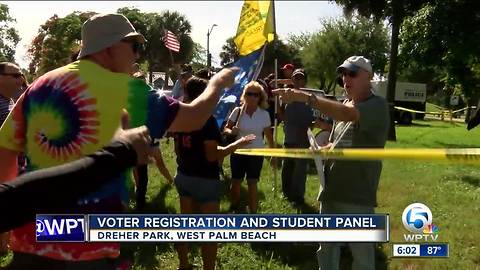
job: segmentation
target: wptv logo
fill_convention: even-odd
[[[404,226],[406,230],[413,234],[404,234],[405,241],[413,242],[426,241],[436,241],[438,238],[438,227],[433,224],[432,221],[433,218],[431,210],[425,205],[421,203],[414,203],[407,206],[404,210],[402,216],[402,221]]]
[[[36,215],[36,234],[37,242],[82,242],[86,240],[85,235],[85,221],[86,219],[84,215]]]

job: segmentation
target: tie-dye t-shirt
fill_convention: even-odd
[[[119,126],[122,107],[128,110],[130,117],[130,126],[135,127],[146,124],[153,138],[161,138],[175,117],[179,107],[178,102],[153,90],[144,82],[123,74],[111,72],[88,60],[80,60],[45,74],[34,82],[20,99],[0,130],[0,147],[25,153],[27,158],[28,171],[49,167],[69,162],[94,152],[111,141],[114,133]],[[36,243],[35,224],[32,223],[14,230],[10,240],[11,249],[18,252],[31,253],[60,260],[89,260],[109,257],[113,258],[119,256],[119,245],[115,243]],[[77,208],[71,211],[77,213],[113,213],[123,211],[128,195],[127,191],[130,180],[127,173],[120,173],[118,177],[78,202]],[[51,194],[45,194],[45,200],[55,200],[55,194],[62,190],[52,190]]]

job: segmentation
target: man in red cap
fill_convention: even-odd
[[[281,69],[283,72],[284,77],[290,79],[292,75],[295,67],[294,66],[293,64],[287,63],[289,64],[285,64]]]
[[[294,69],[295,68],[293,64],[287,63],[281,69],[283,73],[283,79],[279,79],[277,80],[278,86],[278,88],[295,88],[291,79]],[[275,80],[272,80],[270,83],[270,87],[275,88]]]

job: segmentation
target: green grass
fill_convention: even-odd
[[[480,269],[480,203],[480,172],[478,166],[414,161],[385,161],[378,193],[378,213],[390,213],[391,242],[403,242],[403,233],[406,233],[401,222],[401,214],[407,205],[414,202],[424,202],[433,212],[433,223],[439,227],[439,242],[450,242],[450,257],[446,259],[403,259],[391,258],[391,244],[387,243],[379,245],[377,257],[377,269]],[[292,243],[288,244],[220,244],[217,261],[218,269],[318,269],[315,252],[318,247],[317,243]],[[438,148],[446,148],[475,147],[480,146],[480,128],[468,132],[463,124],[434,121],[415,121],[412,127],[397,127],[397,142],[388,142],[387,148],[411,148],[415,147]],[[278,176],[276,197],[273,191],[273,174],[269,166],[265,162],[259,185],[260,213],[318,213],[317,197],[319,182],[318,177],[313,173],[308,176],[306,196],[307,208],[298,210],[281,197],[280,176]],[[135,250],[135,262],[134,269],[176,269],[178,262],[177,256],[172,244],[142,244],[126,246],[130,250]],[[150,181],[148,190],[149,212],[156,213],[179,213],[179,202],[175,188],[167,187],[153,166],[150,170]],[[175,156],[173,152],[173,139],[169,144],[163,142],[162,147],[167,166],[171,171],[175,172]],[[221,212],[226,213],[229,205],[227,196],[228,182],[222,182],[223,190],[221,205]],[[193,262],[200,267],[202,263],[199,247],[194,245],[192,253]],[[349,253],[345,253],[347,258],[342,261],[342,269],[350,263]],[[226,172],[230,172],[227,158],[224,167]],[[246,197],[246,189],[242,189],[243,202]]]
[[[480,220],[478,216],[480,209],[478,202],[480,198],[480,173],[478,166],[441,163],[410,161],[385,161],[378,194],[379,205],[377,212],[389,213],[391,218],[391,242],[402,242],[404,230],[401,221],[401,217],[404,207],[413,202],[424,202],[433,212],[433,223],[439,227],[439,242],[450,242],[450,258],[446,259],[427,260],[411,259],[389,259],[389,269],[480,269],[480,230]],[[413,127],[401,127],[397,128],[398,141],[394,143],[388,143],[387,147],[406,148],[416,147],[435,148],[455,148],[476,147],[480,146],[480,130],[476,129],[468,132],[463,124],[432,121],[416,122]],[[383,249],[387,254],[391,254],[391,245],[383,245]]]
[[[423,202],[431,208],[434,216],[433,222],[440,228],[439,241],[450,243],[450,258],[433,260],[391,259],[391,244],[383,244],[379,246],[377,269],[480,269],[480,253],[478,241],[480,237],[480,219],[472,218],[480,214],[480,172],[475,166],[413,161],[385,161],[378,196],[379,205],[376,212],[390,214],[391,222],[391,242],[402,242],[404,230],[401,221],[401,214],[407,205],[414,202]],[[313,269],[318,268],[315,255],[317,244],[267,244],[263,245],[241,244],[220,244],[217,264],[219,269]],[[412,127],[397,127],[397,142],[389,142],[387,148],[411,148],[415,147],[436,148],[452,147],[452,148],[480,146],[480,129],[467,132],[463,124],[434,121],[416,121]],[[265,164],[259,184],[260,213],[299,213],[281,195],[280,178],[277,179],[277,192],[275,197],[273,190],[273,174],[269,166]],[[149,260],[154,264],[146,264],[142,259],[138,259],[136,269],[175,269],[178,262],[173,246],[169,245],[163,252],[155,252],[156,260]],[[306,213],[318,213],[317,197],[319,181],[315,174],[309,174],[307,182],[306,200],[309,206],[299,212]],[[176,191],[170,188],[163,201],[167,207],[164,211],[179,213],[179,204]],[[165,185],[157,180],[149,186],[149,196],[153,199]],[[174,172],[175,164],[173,151],[163,150],[169,169]],[[229,205],[226,193],[229,182],[223,182],[224,191],[221,204],[221,211],[225,213]],[[195,264],[202,265],[198,246],[193,257]],[[156,170],[151,170],[151,179],[158,179],[159,175]],[[169,145],[164,144],[162,149],[172,149],[172,140]],[[229,165],[227,159],[223,167],[228,171]],[[349,259],[342,261],[342,265],[348,265]],[[242,190],[245,202],[246,190]]]

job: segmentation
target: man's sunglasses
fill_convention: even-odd
[[[255,97],[260,97],[260,93],[248,92],[245,93],[246,96]]]
[[[358,72],[356,71],[350,71],[346,70],[341,73],[341,74],[346,77],[349,76],[347,77],[355,78],[358,74]]]
[[[143,50],[143,44],[137,42],[133,40],[122,40],[122,41],[130,44],[132,48],[132,51],[136,54],[140,54]]]
[[[0,73],[0,75],[9,76],[10,76],[17,79],[25,76],[21,73]]]

